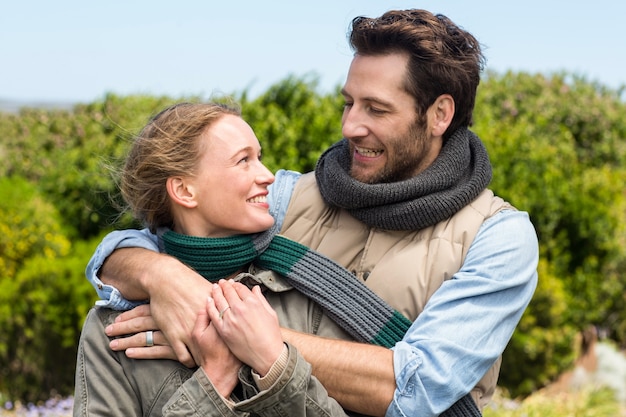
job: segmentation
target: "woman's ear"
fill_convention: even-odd
[[[177,204],[186,208],[193,208],[197,206],[197,203],[195,197],[195,191],[193,186],[187,178],[179,177],[168,177],[166,184],[166,188],[169,195],[174,204]]]
[[[455,111],[455,105],[454,100],[450,94],[443,94],[437,98],[430,108],[432,116],[432,136],[443,136],[444,133],[451,124]]]

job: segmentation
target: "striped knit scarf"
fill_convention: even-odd
[[[358,341],[376,344],[389,348],[402,339],[412,322],[392,308],[348,271],[330,259],[296,242],[282,236],[276,235],[274,227],[267,231],[253,235],[240,235],[222,238],[203,238],[184,235],[169,231],[162,235],[165,251],[185,263],[207,279],[213,282],[239,271],[241,267],[253,262],[260,267],[277,272],[286,278],[293,287],[317,303],[325,310],[329,317]]]
[[[165,251],[181,260],[207,279],[213,282],[231,275],[253,261],[258,265],[281,274],[299,291],[319,304],[334,321],[358,341],[370,343],[390,348],[402,339],[412,322],[395,310],[340,265],[303,245],[276,234],[276,226],[267,231],[254,235],[242,235],[224,238],[202,238],[183,235],[168,230],[161,236]],[[468,393],[445,411],[440,417],[481,417],[481,413]]]

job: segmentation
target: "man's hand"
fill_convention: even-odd
[[[145,304],[120,314],[116,319],[115,323],[108,326],[105,330],[108,337],[118,337],[110,342],[110,348],[115,351],[124,351],[129,358],[140,359],[168,359],[177,360],[175,353],[169,344],[163,333],[159,331],[155,321],[150,313],[150,304]],[[153,341],[154,345],[150,347],[147,346],[147,331],[153,331]],[[192,361],[184,364],[189,367],[195,366],[195,363]]]
[[[149,299],[152,319],[156,325],[147,330],[160,329],[163,333],[164,339],[157,332],[158,342],[167,341],[180,362],[191,367],[195,363],[187,347],[191,342],[191,334],[196,320],[197,312],[205,309],[207,296],[211,294],[212,284],[176,259],[172,257],[136,247],[117,250],[107,258],[100,271],[102,282],[115,286],[128,299]],[[138,347],[145,346],[145,333],[143,337],[139,335],[127,342],[118,341],[118,347],[122,343],[126,343],[126,347]],[[136,326],[135,331],[141,327],[136,320],[127,326]],[[147,353],[139,353],[133,350],[132,354],[144,355]]]

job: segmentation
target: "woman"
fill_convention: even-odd
[[[135,139],[121,176],[121,191],[133,214],[153,231],[158,231],[159,243],[165,251],[187,263],[215,283],[205,311],[199,314],[193,334],[192,354],[200,367],[194,371],[173,360],[131,360],[122,352],[110,351],[104,330],[120,312],[99,308],[93,309],[87,317],[79,345],[74,415],[168,415],[238,416],[242,415],[339,416],[347,415],[311,374],[310,367],[292,346],[282,342],[279,325],[328,337],[372,341],[377,337],[399,339],[410,324],[376,297],[341,267],[304,247],[274,234],[275,226],[267,203],[268,187],[275,178],[261,162],[261,148],[255,135],[236,110],[217,104],[197,104],[183,103],[168,108],[155,116]],[[362,305],[346,303],[348,297],[332,299],[343,291],[344,295],[361,291],[378,310],[364,311]],[[318,296],[314,285],[323,272],[323,286],[331,296]],[[154,335],[149,331],[147,343],[152,345]],[[377,323],[386,315],[388,319],[382,326]],[[398,325],[389,332],[387,323]],[[318,304],[306,296],[317,297]],[[358,323],[352,319],[365,319]]]

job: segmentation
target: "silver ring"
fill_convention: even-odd
[[[219,319],[222,319],[225,312],[229,309],[230,309],[230,306],[228,306],[225,308],[221,311],[220,311],[219,315]]]
[[[153,331],[151,330],[146,332],[146,345],[147,347],[151,347],[154,346],[154,342]]]

